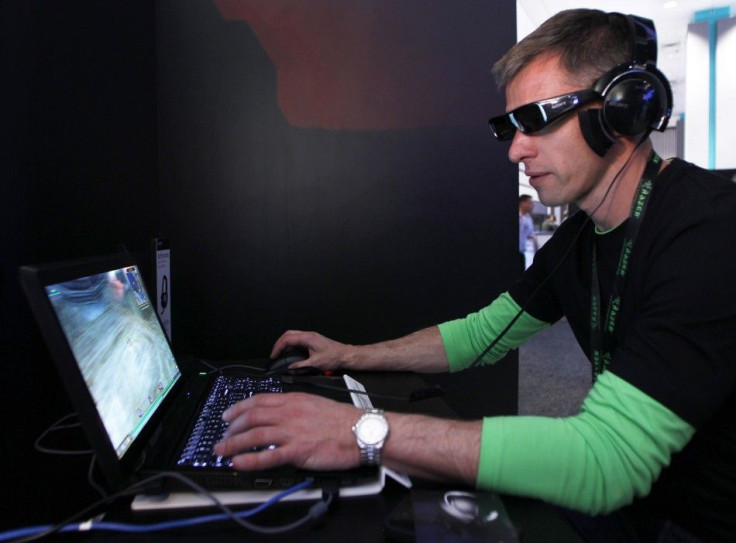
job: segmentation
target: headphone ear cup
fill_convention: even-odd
[[[591,149],[597,154],[603,158],[615,141],[613,137],[606,128],[602,113],[602,109],[598,108],[592,108],[577,112],[581,131],[586,142]]]
[[[630,136],[637,135],[656,128],[660,130],[661,118],[665,118],[664,126],[669,116],[668,92],[661,79],[654,73],[647,71],[636,69],[620,74],[614,78],[609,88],[605,90],[602,114],[605,126],[615,133]]]

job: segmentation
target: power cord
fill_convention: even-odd
[[[242,528],[263,535],[281,534],[290,532],[324,516],[335,497],[339,496],[338,488],[324,487],[322,500],[312,505],[304,516],[291,523],[280,526],[261,526],[245,520],[267,509],[287,496],[311,486],[314,481],[309,479],[291,487],[253,508],[243,511],[235,512],[223,503],[213,494],[182,474],[174,472],[162,472],[125,488],[92,504],[58,524],[22,528],[0,533],[0,542],[24,543],[37,540],[52,534],[82,531],[105,531],[129,533],[149,533],[199,525],[226,520],[230,520]],[[146,524],[138,524],[115,522],[109,522],[93,519],[81,522],[77,519],[83,518],[103,506],[119,498],[131,495],[153,482],[164,478],[173,478],[183,483],[199,494],[208,498],[222,513],[199,516],[185,519]]]
[[[87,479],[89,484],[93,488],[103,497],[107,496],[107,492],[94,478],[94,469],[96,458],[93,450],[89,449],[81,449],[73,450],[52,448],[43,444],[43,441],[51,434],[57,431],[78,428],[82,425],[79,422],[67,423],[67,421],[77,416],[77,413],[69,413],[61,418],[46,429],[34,442],[34,449],[41,453],[53,455],[69,456],[90,455],[91,459],[87,473]]]
[[[325,515],[335,497],[339,496],[339,486],[327,483],[323,489],[322,500],[312,505],[306,515],[295,521],[285,525],[272,527],[262,526],[243,520],[261,512],[287,496],[313,485],[313,480],[308,479],[301,483],[293,486],[252,509],[239,512],[234,512],[209,491],[182,474],[175,472],[163,472],[135,483],[113,494],[109,495],[94,479],[93,474],[96,456],[92,450],[83,449],[71,450],[52,448],[42,443],[53,432],[80,427],[80,422],[69,422],[77,413],[71,413],[62,417],[43,432],[35,441],[34,446],[37,451],[47,454],[58,455],[92,455],[87,475],[89,484],[103,496],[97,501],[58,524],[38,526],[17,529],[0,533],[0,542],[12,541],[16,543],[35,541],[52,534],[79,531],[109,531],[131,533],[148,533],[192,526],[229,519],[242,528],[264,535],[287,533],[320,518]],[[136,524],[113,522],[105,522],[94,518],[83,522],[77,521],[99,508],[119,498],[135,494],[151,483],[166,478],[176,479],[193,490],[198,494],[206,497],[224,513],[150,524]]]
[[[420,401],[435,397],[442,396],[444,392],[441,387],[437,385],[420,388],[414,390],[407,396],[402,396],[373,393],[362,390],[329,385],[324,383],[317,382],[309,377],[302,377],[283,375],[282,379],[285,383],[301,385],[347,394],[357,394],[366,396],[373,399],[391,400],[395,401],[410,402]]]
[[[92,449],[76,450],[55,449],[46,446],[41,443],[53,432],[68,429],[81,427],[79,422],[64,424],[69,420],[77,416],[77,413],[69,413],[58,420],[41,433],[34,443],[34,447],[37,451],[48,454],[61,455],[85,455],[94,453]]]
[[[282,374],[268,373],[261,367],[242,364],[234,364],[218,367],[202,358],[199,362],[211,368],[207,375],[215,373],[224,375],[228,373],[237,374],[231,370],[245,370],[244,375],[249,376],[254,370],[265,376],[279,376],[283,383],[305,386],[347,394],[359,394],[375,399],[409,402],[420,401],[444,395],[444,391],[439,385],[435,385],[412,390],[408,396],[401,396],[376,393],[342,387],[315,381],[312,377],[317,377],[317,375],[291,375],[287,372]]]
[[[209,361],[204,359],[196,359],[195,361],[200,363],[210,368],[210,371],[207,372],[207,375],[215,373],[224,373],[224,370],[238,369],[245,370],[252,372],[265,373],[265,369],[262,367],[238,363],[239,364],[232,364],[224,366],[217,366]]]

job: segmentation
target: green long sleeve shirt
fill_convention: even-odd
[[[564,418],[525,416],[484,418],[476,487],[536,498],[591,514],[608,513],[632,502],[633,498],[647,495],[662,470],[669,464],[672,454],[682,449],[693,436],[695,429],[665,407],[608,370],[599,376],[577,415]],[[439,328],[452,372],[465,370],[521,309],[508,294],[504,293],[489,306],[464,318],[441,324]],[[521,317],[484,360],[490,365],[549,325],[523,312]]]

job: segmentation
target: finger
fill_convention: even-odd
[[[246,432],[254,428],[279,426],[283,419],[277,412],[272,409],[256,408],[251,408],[231,420],[227,421],[228,425],[226,429],[222,434],[222,438],[227,438],[240,433]]]
[[[284,435],[283,431],[270,427],[258,427],[225,437],[212,448],[216,454],[224,456],[232,456],[243,453],[248,453],[257,452],[258,450],[283,446],[288,440],[288,436]]]
[[[270,357],[275,358],[284,350],[292,347],[303,346],[303,344],[299,338],[305,333],[297,330],[288,330],[276,341],[272,349]]]
[[[269,469],[282,465],[288,462],[285,457],[283,449],[279,447],[271,449],[266,449],[261,451],[249,452],[235,455],[231,459],[233,463],[233,468],[240,471],[253,471]]]
[[[233,405],[224,411],[221,418],[226,422],[230,422],[241,415],[253,409],[260,407],[280,407],[284,404],[285,398],[285,394],[273,393],[260,393],[239,402]]]

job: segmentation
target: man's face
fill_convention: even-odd
[[[509,158],[516,163],[522,163],[531,186],[537,190],[540,202],[548,206],[556,206],[575,202],[583,210],[590,211],[602,197],[596,189],[606,169],[607,161],[594,153],[587,145],[582,135],[576,113],[572,112],[541,131],[527,135],[517,130],[509,151]],[[557,56],[542,56],[529,63],[506,87],[507,112],[522,105],[583,89],[585,85],[573,80],[572,76],[559,66]]]

